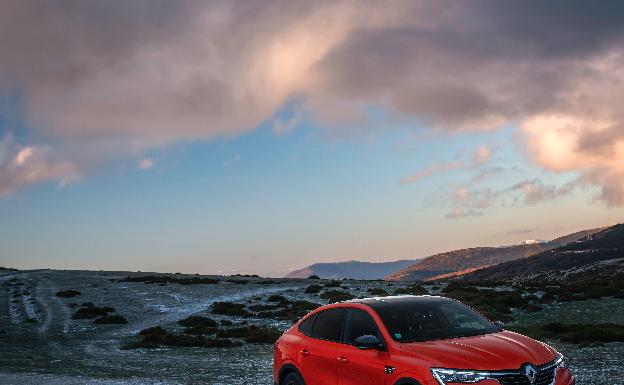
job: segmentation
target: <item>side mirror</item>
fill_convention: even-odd
[[[354,341],[355,346],[359,349],[365,350],[368,349],[381,349],[382,345],[381,341],[374,335],[362,335],[364,336],[357,337]]]
[[[503,329],[505,329],[505,324],[503,322],[499,321],[493,321],[493,325],[494,324],[500,328]]]

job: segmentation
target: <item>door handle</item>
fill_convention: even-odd
[[[349,361],[346,357],[342,356],[337,358],[339,362],[344,363],[348,363]]]
[[[306,357],[310,355],[310,352],[308,350],[304,349],[305,350],[301,350],[300,353],[303,357]]]

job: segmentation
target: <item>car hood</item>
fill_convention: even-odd
[[[492,370],[519,369],[522,364],[529,362],[535,365],[542,365],[556,358],[557,353],[552,347],[522,335],[508,331],[501,332],[484,335],[424,342],[406,343],[400,344],[401,354],[422,359],[430,363],[432,367],[441,367],[461,369]]]

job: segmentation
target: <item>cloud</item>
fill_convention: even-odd
[[[435,163],[419,171],[412,175],[405,177],[400,180],[400,185],[411,184],[418,182],[422,179],[436,174],[459,169],[472,168],[478,168],[486,163],[490,160],[492,152],[489,147],[485,145],[481,145],[476,149],[471,162],[458,161],[452,161]],[[491,168],[482,170],[477,177],[485,178],[487,173],[496,173],[499,168]]]
[[[473,165],[478,166],[482,165],[490,160],[492,155],[492,152],[488,146],[484,145],[481,145],[476,151],[473,158]]]
[[[155,163],[152,158],[143,158],[139,160],[137,167],[140,170],[146,170],[150,169],[154,167]]]
[[[522,125],[528,153],[535,162],[548,169],[579,171],[585,184],[602,188],[598,198],[613,204],[624,204],[621,167],[624,118],[617,98],[623,91],[624,4],[617,2],[522,2],[479,0],[468,3],[453,1],[399,1],[388,3],[353,1],[238,1],[96,0],[92,1],[66,0],[62,4],[33,0],[0,3],[0,91],[19,94],[31,138],[42,141],[48,158],[76,166],[81,174],[111,159],[130,157],[141,158],[146,151],[172,143],[236,136],[253,130],[296,99],[311,119],[339,130],[365,120],[372,105],[398,117],[418,121],[437,131],[492,130],[515,122]],[[543,128],[538,127],[552,117],[562,117],[570,123],[555,128],[560,119]],[[276,125],[278,133],[291,127],[286,121]],[[41,180],[34,177],[31,182],[16,182],[15,188]],[[556,154],[567,155],[558,161]]]
[[[540,203],[546,201],[552,200],[568,194],[576,187],[576,182],[571,182],[559,187],[552,184],[546,184],[538,179],[534,179],[532,180],[526,180],[518,183],[510,187],[507,191],[512,192],[518,191],[522,193],[524,203],[530,205]]]
[[[55,181],[62,187],[70,183],[78,181],[80,177],[77,167],[73,164],[63,160],[55,159],[46,146],[20,146],[15,143],[11,137],[7,135],[0,142],[0,197],[6,196],[12,193],[17,189],[28,184]]]
[[[449,219],[457,219],[469,217],[480,216],[482,215],[482,212],[477,211],[473,210],[465,210],[461,208],[456,208],[451,212],[447,214],[446,213],[446,218]]]
[[[527,138],[528,152],[534,161],[550,170],[557,171],[579,171],[581,176],[579,181],[581,185],[595,185],[600,186],[600,194],[596,197],[610,205],[624,205],[624,128],[619,121],[611,118],[589,115],[555,115],[549,114],[534,117],[525,121],[522,126],[523,131]]]
[[[400,180],[400,184],[404,185],[407,184],[411,184],[415,183],[419,181],[423,178],[428,177],[434,174],[454,170],[459,169],[464,167],[463,163],[459,162],[443,162],[441,163],[435,163],[428,167],[419,171],[412,175],[405,177]]]

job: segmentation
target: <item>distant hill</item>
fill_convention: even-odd
[[[374,263],[370,262],[353,261],[330,263],[317,263],[296,271],[289,273],[285,278],[307,278],[313,275],[317,275],[321,278],[325,278],[340,279],[344,278],[370,280],[377,279],[382,279],[389,274],[410,265],[414,264],[417,260],[398,260],[400,261]]]
[[[587,277],[607,271],[618,269],[624,256],[624,224],[618,224],[587,236],[552,250],[546,251],[527,258],[508,262],[475,271],[465,275],[463,279],[472,281],[491,280],[499,280],[514,277],[534,278],[540,275],[550,275],[557,278],[565,278],[565,275],[577,275]]]
[[[438,254],[425,258],[392,274],[384,278],[390,281],[419,281],[446,278],[463,275],[475,270],[490,266],[494,266],[506,262],[526,258],[539,253],[557,248],[597,232],[602,229],[592,229],[578,232],[564,236],[548,242],[528,243],[518,245],[498,247],[480,247],[456,250]]]

